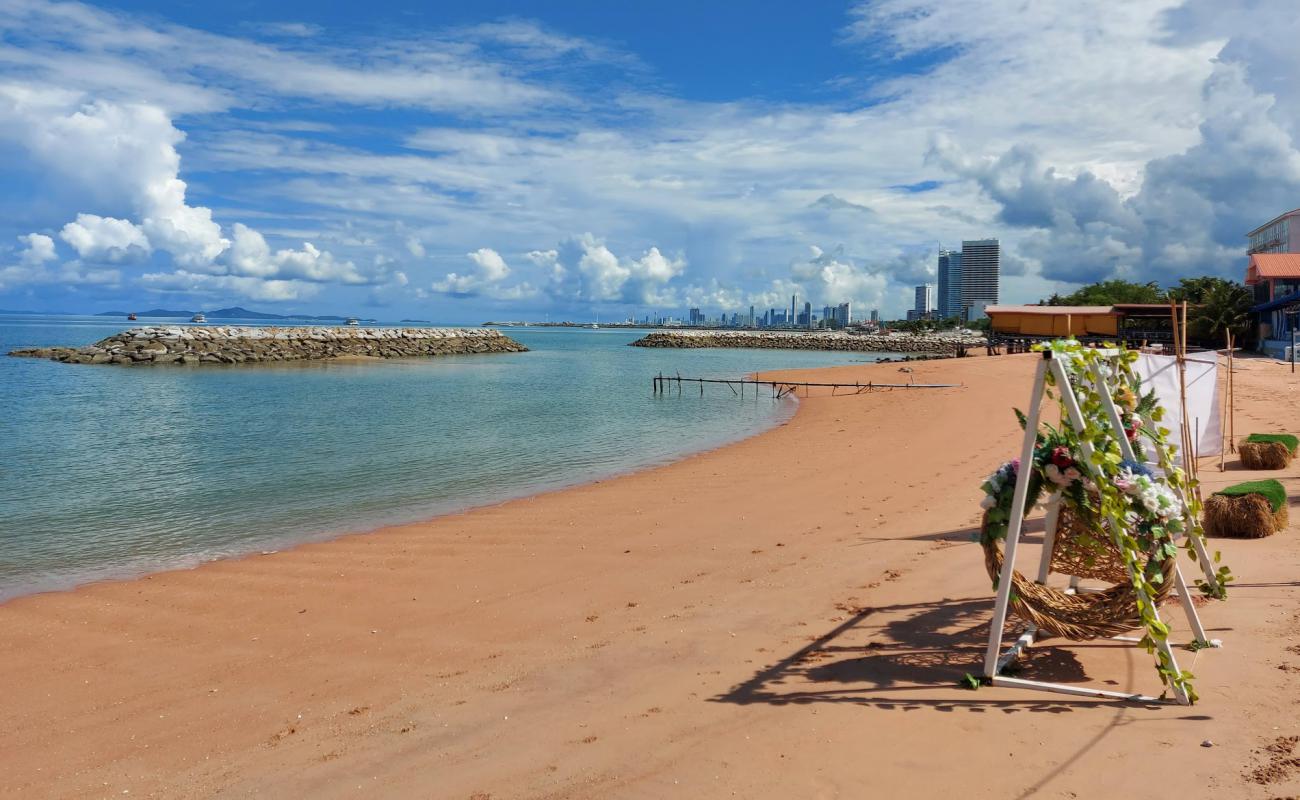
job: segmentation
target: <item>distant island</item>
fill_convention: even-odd
[[[351,317],[335,315],[285,315],[254,311],[239,307],[229,307],[211,311],[201,312],[186,310],[153,309],[135,313],[137,317],[166,317],[187,318],[202,312],[209,319],[255,319],[266,320],[277,319],[331,321],[344,321]],[[104,316],[127,317],[129,312],[115,311],[97,313],[93,316]],[[376,319],[361,319],[362,322],[376,322]]]
[[[398,324],[411,324],[434,325],[431,321],[426,320],[414,319],[401,319]]]

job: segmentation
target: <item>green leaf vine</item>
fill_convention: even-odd
[[[1157,615],[1158,584],[1163,583],[1163,561],[1177,557],[1179,536],[1185,536],[1184,546],[1195,561],[1194,537],[1204,538],[1196,483],[1183,467],[1177,466],[1169,429],[1159,425],[1164,415],[1154,391],[1145,393],[1133,368],[1137,352],[1102,351],[1084,347],[1074,340],[1059,340],[1037,348],[1046,349],[1063,365],[1072,385],[1045,393],[1061,405],[1061,427],[1042,424],[1037,432],[1025,511],[1036,505],[1046,485],[1063,493],[1094,535],[1111,539],[1132,575],[1139,618],[1145,632],[1140,644],[1156,658],[1156,669],[1165,685],[1183,690],[1193,702],[1197,699],[1190,672],[1178,669],[1162,647],[1170,631]],[[986,521],[983,534],[986,538],[1005,538],[1010,520],[1013,490],[1020,464],[1013,460],[1003,465],[984,482]],[[1213,582],[1197,580],[1197,588],[1207,596],[1223,599],[1232,576],[1227,566],[1220,566]],[[1105,380],[1133,459],[1127,458],[1105,400],[1091,376],[1094,372]],[[1069,422],[1064,393],[1072,387],[1083,423],[1081,431]],[[1148,469],[1147,460],[1164,466],[1163,474]],[[1022,428],[1028,423],[1023,412],[1014,410]],[[1050,369],[1047,376],[1049,386],[1057,385]]]

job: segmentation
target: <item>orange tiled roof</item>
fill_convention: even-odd
[[[1300,278],[1300,253],[1258,253],[1251,255],[1245,281],[1249,285],[1253,285],[1267,279],[1286,278]]]

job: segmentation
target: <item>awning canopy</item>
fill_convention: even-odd
[[[1294,305],[1298,306],[1296,311],[1300,311],[1300,291],[1276,298],[1271,301],[1252,307],[1250,312],[1259,313],[1276,310],[1288,306]]]

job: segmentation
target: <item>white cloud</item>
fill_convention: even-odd
[[[78,215],[75,221],[65,224],[60,233],[60,237],[77,252],[79,257],[93,262],[116,263],[140,260],[148,256],[152,248],[144,230],[127,220],[82,213]]]
[[[518,300],[537,296],[537,290],[526,282],[504,287],[503,283],[511,274],[511,270],[501,255],[491,248],[480,248],[466,255],[474,264],[473,271],[465,274],[449,273],[441,280],[433,283],[433,291],[454,296],[481,296],[497,300]]]
[[[38,266],[57,258],[54,240],[45,234],[32,233],[17,237],[26,245],[19,257],[20,263],[26,266]]]
[[[1300,192],[1300,153],[1295,150],[1290,135],[1272,118],[1273,99],[1256,93],[1248,84],[1243,66],[1225,62],[1218,65],[1204,88],[1205,117],[1198,128],[1201,140],[1183,152],[1152,160],[1146,165],[1135,193],[1125,197],[1119,188],[1086,170],[1070,176],[1045,163],[1037,150],[1016,146],[998,157],[970,158],[949,140],[937,140],[932,152],[935,162],[954,174],[973,182],[997,205],[1000,222],[1029,231],[1019,250],[1045,278],[1082,283],[1111,277],[1172,282],[1181,276],[1216,272],[1241,277],[1245,232],[1295,205]]]
[[[206,273],[191,273],[183,270],[167,273],[146,273],[140,277],[140,282],[146,289],[158,292],[190,295],[227,296],[232,294],[254,300],[277,302],[307,299],[317,295],[320,285],[305,281],[276,279],[231,275],[214,275]]]
[[[213,111],[239,104],[256,105],[274,95],[378,107],[403,106],[440,110],[511,110],[564,100],[563,94],[525,81],[467,47],[465,40],[445,40],[428,34],[355,41],[349,47],[313,38],[314,25],[273,23],[264,26],[265,32],[311,41],[269,43],[249,38],[219,35],[177,25],[152,25],[128,16],[77,3],[18,2],[0,5],[0,29],[14,45],[0,51],[0,64],[48,82],[91,91],[119,99],[145,97],[167,100],[168,108],[187,111]],[[529,23],[514,23],[523,32]]]
[[[588,232],[567,240],[557,252],[557,265],[566,260],[573,263],[578,283],[575,296],[579,299],[591,302],[613,302],[637,305],[664,305],[676,303],[677,298],[669,283],[685,271],[686,261],[681,257],[669,258],[663,255],[657,247],[651,247],[638,258],[619,258],[608,248],[603,240]],[[539,255],[543,258],[549,258],[549,252]]]
[[[1182,271],[1238,273],[1245,229],[1297,204],[1294,137],[1300,126],[1297,56],[1287,43],[1300,24],[1285,6],[1252,0],[1152,0],[1025,3],[1021,0],[875,0],[856,4],[841,46],[859,49],[870,67],[835,83],[857,94],[787,103],[740,97],[727,103],[693,102],[656,92],[635,60],[581,38],[513,21],[378,40],[336,31],[310,42],[293,42],[294,26],[221,36],[72,3],[24,2],[0,7],[5,48],[0,50],[0,142],[17,143],[51,179],[43,185],[80,196],[81,203],[13,230],[56,229],[80,213],[130,222],[184,274],[390,287],[399,268],[417,285],[465,298],[500,299],[508,295],[572,308],[593,303],[666,306],[688,300],[732,304],[797,288],[813,302],[902,303],[910,284],[926,279],[938,244],[994,235],[1003,239],[1007,270],[1006,299],[1032,300],[1043,286],[1113,274],[1166,278]],[[418,130],[352,125],[354,109],[403,108]],[[504,280],[475,259],[452,273],[434,266],[485,249],[515,266]],[[590,232],[548,249],[577,219]],[[257,115],[198,116],[193,113],[248,108]],[[258,231],[217,222],[257,219]],[[826,252],[803,256],[807,242],[826,243]]]
[[[234,239],[227,261],[235,274],[267,278],[298,279],[315,282],[337,282],[356,285],[371,283],[371,279],[361,274],[351,261],[340,261],[331,254],[320,250],[310,242],[304,242],[300,250],[281,249],[272,253],[265,239],[259,232],[240,223],[235,223],[232,228]]]

